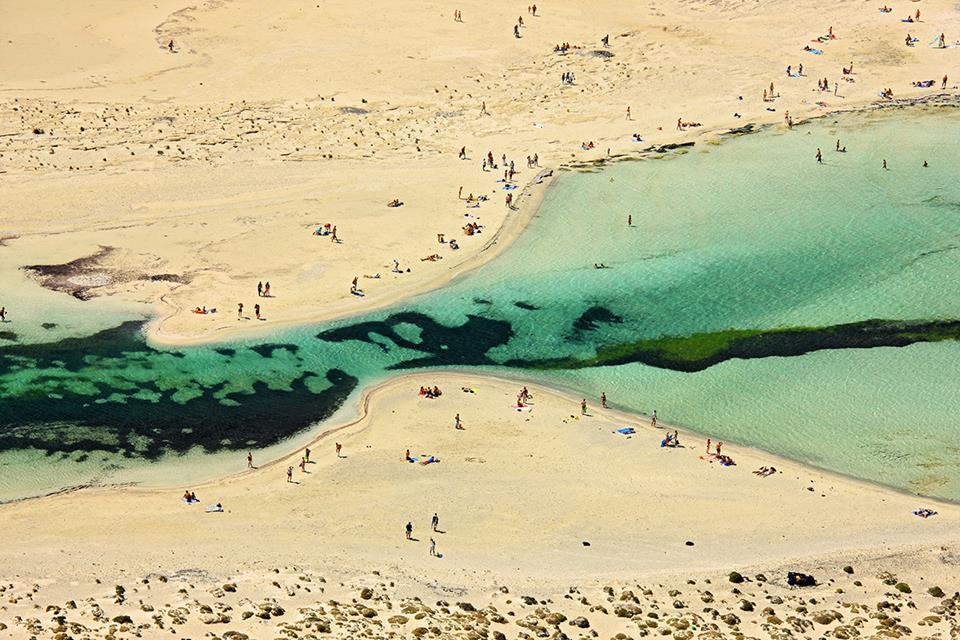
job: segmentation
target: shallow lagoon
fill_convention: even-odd
[[[81,341],[0,347],[0,500],[88,482],[190,481],[236,467],[248,446],[268,457],[307,438],[310,426],[336,412],[347,397],[392,370],[423,366],[474,366],[580,390],[595,398],[602,389],[617,406],[646,413],[655,408],[663,420],[838,471],[929,495],[960,499],[960,425],[954,418],[960,409],[960,295],[960,185],[954,175],[960,113],[916,112],[858,114],[818,121],[789,131],[771,130],[676,154],[610,166],[597,173],[560,175],[528,231],[499,259],[444,289],[378,314],[284,331],[265,344],[249,342],[162,352],[145,346],[134,323]],[[813,161],[817,146],[824,150],[825,166]],[[833,152],[837,137],[849,152]],[[880,324],[846,326],[877,318]]]

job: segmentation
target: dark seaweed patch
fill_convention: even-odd
[[[343,342],[353,340],[373,344],[378,344],[370,336],[377,335],[392,341],[396,346],[424,353],[424,357],[396,363],[387,368],[391,369],[401,369],[434,366],[469,365],[489,365],[497,364],[486,355],[490,349],[507,344],[514,333],[509,322],[469,315],[462,325],[452,327],[441,324],[424,314],[413,312],[404,312],[389,316],[381,321],[368,321],[322,332],[316,337],[327,342]],[[396,332],[394,327],[404,323],[412,324],[419,328],[420,342],[413,342],[405,339]]]
[[[593,331],[599,328],[599,324],[603,323],[614,324],[623,324],[623,318],[615,314],[607,308],[600,306],[593,306],[588,309],[579,316],[573,323],[573,329],[575,333],[580,333],[588,331]]]
[[[198,445],[211,452],[273,445],[331,415],[354,389],[359,380],[340,369],[333,369],[321,374],[305,372],[294,380],[288,389],[272,389],[265,380],[255,382],[251,391],[224,393],[229,382],[200,386],[201,395],[187,400],[173,398],[179,390],[159,386],[156,380],[136,381],[126,380],[123,389],[112,388],[112,378],[86,380],[84,375],[116,360],[144,370],[161,369],[164,358],[184,358],[181,352],[154,350],[143,341],[140,322],[129,322],[84,338],[68,338],[52,343],[11,345],[0,348],[0,375],[27,364],[37,371],[73,371],[86,382],[79,393],[57,375],[37,375],[31,388],[17,395],[8,394],[0,405],[0,450],[35,448],[54,454],[101,450],[123,455],[155,459],[166,452],[182,453]],[[312,392],[312,379],[326,377],[326,390]],[[102,401],[121,390],[123,401]]]
[[[270,358],[275,350],[286,350],[295,355],[298,351],[300,346],[293,344],[266,344],[262,345],[259,345],[248,347],[253,351],[266,358]]]
[[[861,322],[821,327],[806,327],[765,330],[730,330],[681,336],[672,336],[599,347],[594,358],[561,358],[538,360],[509,360],[505,366],[541,369],[570,369],[618,365],[637,362],[660,368],[684,372],[698,372],[727,360],[798,356],[819,350],[886,347],[902,347],[921,342],[960,340],[960,321],[912,321],[870,320]]]

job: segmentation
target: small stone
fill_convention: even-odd
[[[728,613],[721,616],[721,620],[726,624],[730,626],[734,626],[740,623],[740,618],[732,613]]]
[[[739,572],[734,571],[729,574],[728,579],[731,583],[739,584],[744,582],[744,578]]]

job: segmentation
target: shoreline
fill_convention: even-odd
[[[429,565],[429,580],[446,588],[490,590],[496,585],[559,585],[684,575],[722,575],[729,570],[779,571],[783,567],[836,572],[841,558],[908,556],[955,542],[960,513],[958,505],[906,495],[882,486],[825,472],[754,449],[725,443],[737,466],[725,467],[699,459],[702,445],[698,437],[682,430],[677,450],[657,446],[665,430],[631,420],[637,434],[625,438],[612,431],[625,423],[621,410],[590,410],[587,416],[572,420],[577,398],[540,385],[533,386],[532,412],[518,412],[508,406],[519,383],[476,374],[423,372],[384,381],[365,390],[356,403],[362,415],[316,433],[307,473],[295,471],[295,483],[283,482],[283,469],[300,451],[259,464],[257,468],[189,486],[203,502],[186,506],[178,499],[185,487],[103,486],[0,505],[11,541],[0,554],[0,561],[24,580],[52,562],[65,589],[76,574],[120,581],[145,574],[165,576],[187,567],[219,583],[245,575],[244,581],[260,583],[269,567],[317,567],[349,581],[375,567],[387,576],[406,576],[426,555],[423,513],[439,512],[445,533],[438,536],[444,562]],[[416,512],[420,544],[403,543],[402,523]],[[403,446],[414,455],[437,454],[441,463],[425,466],[403,463]],[[437,400],[417,398],[417,387],[427,382],[439,384],[446,393]],[[81,545],[75,557],[64,557],[60,549],[68,538]],[[908,512],[923,505],[940,513],[927,521]],[[464,431],[453,430],[447,421],[458,410],[466,422]],[[224,514],[203,514],[203,505],[222,501]],[[751,470],[774,464],[779,473],[757,478]],[[333,457],[332,439],[344,444],[344,457]],[[190,556],[177,552],[189,540]],[[124,514],[115,527],[101,525]],[[469,385],[475,392],[462,394],[459,385]],[[109,539],[111,553],[99,551]],[[303,548],[314,549],[305,560]]]
[[[575,409],[577,393],[573,388],[554,382],[550,384],[531,378],[479,371],[474,368],[459,369],[441,368],[384,376],[361,389],[357,398],[343,418],[333,423],[319,423],[308,431],[314,433],[294,449],[289,449],[257,465],[252,471],[248,469],[211,477],[191,484],[191,488],[207,488],[257,475],[264,470],[278,468],[296,459],[304,447],[314,450],[331,436],[362,425],[370,418],[377,396],[388,394],[416,379],[439,378],[446,380],[460,378],[474,384],[530,386],[540,389],[542,393]],[[781,469],[790,469],[798,473],[815,473],[870,490],[877,490],[943,507],[960,507],[960,501],[912,493],[906,489],[868,480],[840,471],[824,468],[810,462],[797,460],[753,445],[748,445],[728,438],[723,441],[728,447],[734,447],[754,458],[770,459]],[[86,484],[67,487],[42,495],[24,497],[0,502],[0,510],[7,506],[84,492],[108,492],[118,490],[154,495],[176,492],[182,487],[178,484],[155,484],[143,482],[120,482],[105,484]],[[613,403],[603,410],[590,409],[605,417],[614,417],[645,435],[662,435],[670,431],[678,431],[684,441],[701,441],[712,436],[695,428],[659,420],[656,428],[650,426],[650,415],[618,407]],[[345,411],[343,406],[337,412]]]
[[[316,324],[341,321],[382,310],[433,292],[455,282],[487,264],[510,248],[515,240],[525,231],[531,220],[537,216],[550,187],[564,173],[603,168],[621,162],[639,161],[649,156],[683,152],[700,144],[717,144],[742,135],[761,134],[772,128],[779,127],[789,131],[783,124],[775,121],[763,122],[746,122],[736,127],[733,122],[698,130],[692,135],[634,150],[619,151],[608,156],[589,160],[574,160],[559,163],[556,167],[544,167],[520,189],[513,211],[476,253],[459,264],[449,268],[444,275],[424,283],[412,291],[406,291],[382,297],[361,310],[343,310],[342,305],[272,323],[268,327],[232,328],[190,337],[163,333],[163,324],[182,310],[164,294],[157,303],[173,307],[173,311],[165,315],[156,315],[147,321],[144,332],[149,344],[163,348],[217,344],[266,337],[272,332]],[[824,113],[804,116],[794,122],[794,128],[829,118],[925,107],[960,108],[960,95],[944,91],[933,94],[881,101],[867,101]]]
[[[182,310],[174,303],[166,299],[168,294],[162,295],[158,301],[175,309],[165,316],[155,316],[146,322],[144,332],[149,344],[163,348],[219,344],[267,336],[272,332],[327,322],[339,321],[378,311],[435,291],[464,277],[487,264],[509,248],[536,215],[548,189],[557,177],[557,173],[549,167],[545,167],[519,190],[515,205],[502,224],[477,252],[459,264],[449,268],[445,274],[424,283],[413,291],[406,291],[381,297],[361,310],[344,311],[339,307],[271,323],[268,327],[242,328],[230,329],[192,337],[187,337],[163,333],[163,323],[176,315]]]

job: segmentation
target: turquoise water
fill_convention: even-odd
[[[278,333],[267,345],[247,342],[162,352],[145,345],[134,323],[80,341],[0,347],[0,499],[47,491],[67,484],[140,478],[146,468],[197,461],[236,461],[247,448],[279,450],[335,411],[362,386],[391,371],[415,367],[475,366],[607,396],[618,406],[646,413],[656,408],[662,419],[724,439],[760,447],[823,467],[929,495],[960,499],[960,425],[954,417],[960,409],[960,295],[960,185],[953,175],[960,113],[942,111],[851,115],[786,131],[772,130],[659,158],[610,166],[599,172],[561,175],[530,227],[502,257],[446,288],[381,313]],[[813,161],[817,146],[824,150],[825,165]],[[849,152],[833,152],[838,136]]]

